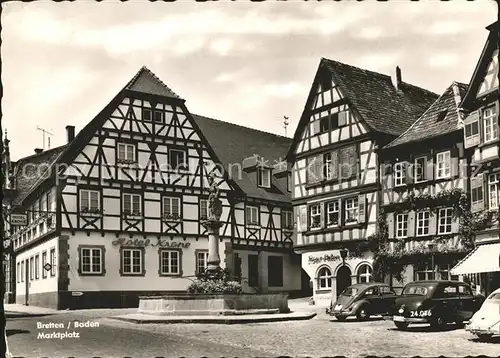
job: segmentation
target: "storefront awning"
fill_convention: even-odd
[[[453,275],[459,275],[481,273],[500,271],[500,243],[494,243],[492,244],[484,244],[478,246],[454,267],[452,268],[451,273]]]

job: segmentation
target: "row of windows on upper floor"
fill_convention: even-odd
[[[42,252],[41,257],[41,264],[40,261],[40,254],[38,253],[17,263],[16,270],[18,283],[33,280],[38,280],[40,277],[40,271],[41,273],[41,278],[44,279],[48,278],[50,272],[50,277],[56,277],[56,249],[52,247],[49,251],[49,261],[47,261],[47,257],[48,253],[46,250]]]
[[[81,189],[79,193],[80,195],[79,211],[80,215],[85,215],[102,214],[103,210],[100,199],[101,193],[97,190]],[[173,221],[180,221],[182,218],[182,201],[181,197],[173,196],[162,196],[162,205],[163,219]],[[144,215],[142,207],[142,194],[122,193],[122,211],[124,215],[139,216]],[[261,224],[259,207],[246,205],[245,208],[246,225],[260,226]],[[290,230],[293,229],[293,219],[291,211],[281,210],[282,228]],[[208,218],[209,212],[209,203],[207,199],[199,199],[199,215],[201,220]]]
[[[480,144],[493,143],[499,138],[498,113],[498,104],[488,106],[473,112],[467,117],[464,123],[464,141],[466,149]]]
[[[419,237],[431,235],[436,233],[440,235],[452,234],[453,230],[452,226],[454,217],[454,211],[452,207],[445,207],[439,209],[437,213],[437,221],[429,209],[425,209],[413,212],[396,213],[394,219],[395,223],[394,228],[394,232],[389,232],[389,236],[400,239],[412,237],[414,236]]]
[[[335,199],[320,203],[309,204],[306,209],[307,217],[302,217],[301,220],[305,225],[300,230],[317,230],[331,228],[349,227],[351,225],[365,223],[366,219],[366,195],[360,195],[341,199]],[[300,216],[304,216],[303,212]]]

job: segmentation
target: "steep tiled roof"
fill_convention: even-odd
[[[453,88],[454,84],[451,84],[445,91],[428,109],[410,128],[389,144],[384,148],[393,147],[407,143],[415,142],[449,133],[458,130],[458,121],[459,121],[456,101],[455,103]],[[467,90],[467,85],[462,83],[455,82],[459,90],[460,96],[463,97]]]
[[[390,76],[371,71],[323,58],[321,62],[330,71],[334,81],[339,87],[342,94],[348,98],[365,121],[372,130],[392,135],[399,135],[403,132],[438,98],[437,94],[416,86],[402,82],[399,90],[395,89]]]
[[[224,166],[228,171],[229,164],[242,164],[243,160],[256,154],[265,159],[269,165],[274,165],[284,159],[292,141],[290,138],[285,137],[213,119],[198,115],[193,115],[193,117],[215,153]],[[241,177],[235,176],[231,177],[247,196],[256,198],[279,201],[288,201],[292,199],[286,188],[281,188],[277,181],[273,181],[273,185],[278,189],[267,189],[258,187],[256,182],[252,181],[246,173],[243,171]]]
[[[45,171],[54,164],[67,146],[65,145],[44,151],[43,152],[19,159],[16,163],[14,168],[16,194],[13,200],[13,205],[19,205],[25,197],[31,190],[45,175]]]
[[[173,98],[181,98],[175,93],[154,74],[147,67],[143,66],[125,87],[126,89],[138,92],[162,96]]]

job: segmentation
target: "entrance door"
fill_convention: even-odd
[[[338,269],[336,276],[336,287],[337,297],[348,287],[352,284],[351,277],[351,271],[348,266],[343,266]]]
[[[30,280],[29,282],[30,277],[29,273],[30,271],[29,260],[26,260],[25,263],[25,305],[29,305],[29,292]]]

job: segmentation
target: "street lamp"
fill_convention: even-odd
[[[347,257],[348,251],[347,249],[343,248],[340,250],[340,254],[342,261],[342,265],[345,266],[345,261]]]
[[[429,243],[427,246],[429,251],[431,254],[431,264],[433,276],[432,279],[435,280],[436,278],[436,273],[434,259],[434,253],[436,246],[436,244],[434,243]]]

